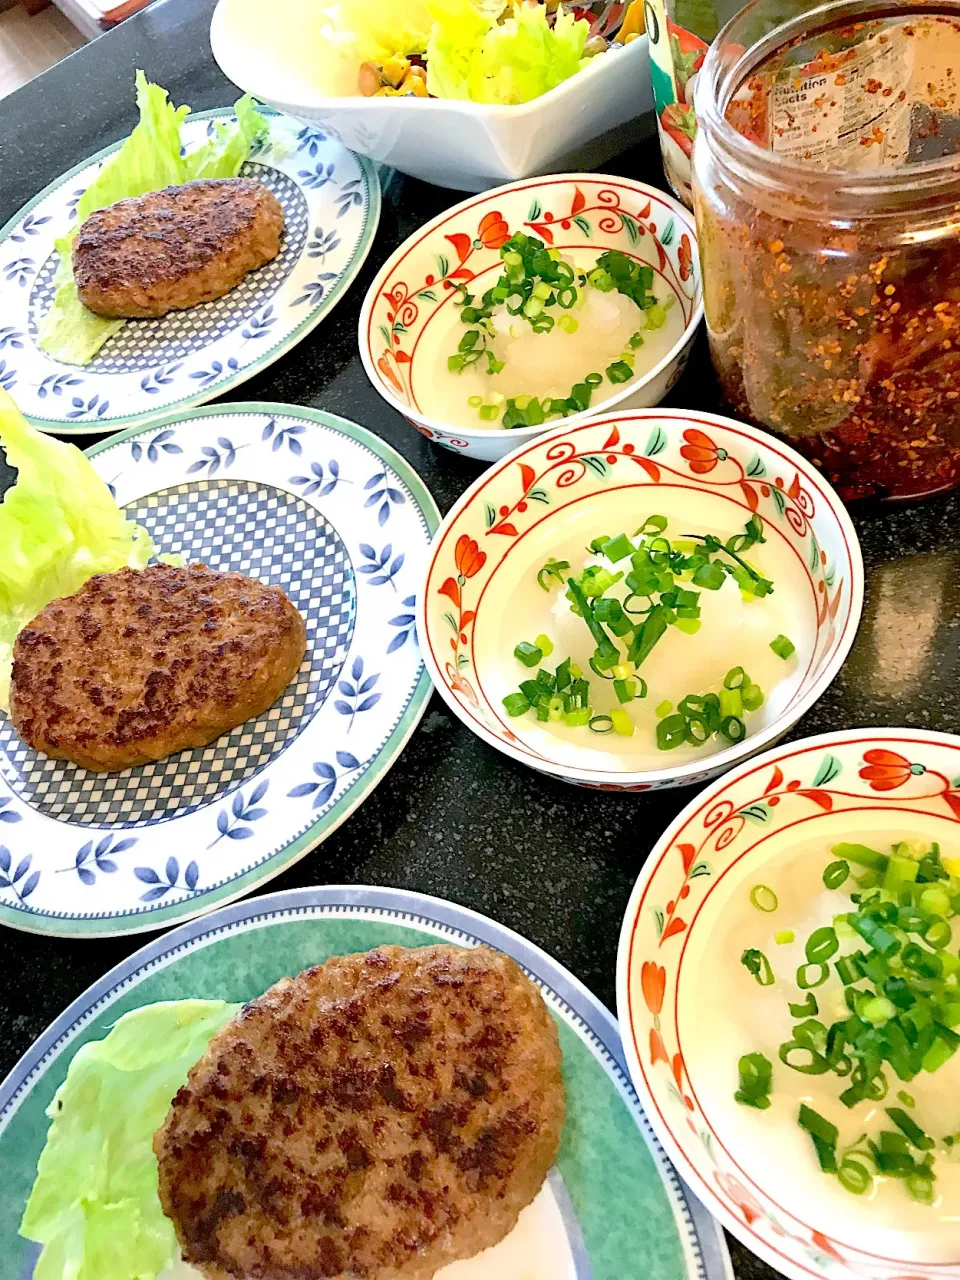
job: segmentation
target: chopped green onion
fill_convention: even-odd
[[[739,688],[731,689],[723,688],[719,695],[721,717],[741,718],[744,710],[741,692]]]
[[[480,408],[483,404],[483,397],[479,395],[473,395],[469,397],[467,402],[470,407],[475,408]]]
[[[804,1003],[789,1003],[788,1007],[792,1018],[798,1019],[817,1015],[819,1011],[817,999],[811,991],[807,995]]]
[[[903,1108],[893,1107],[885,1108],[887,1114],[915,1148],[925,1151],[932,1149],[935,1145],[933,1140],[922,1129]]]
[[[770,642],[770,647],[777,656],[784,660],[789,659],[795,651],[795,646],[789,638],[781,634]]]
[[[660,719],[656,727],[656,738],[658,749],[663,750],[671,750],[683,744],[686,740],[687,721],[682,715],[676,714],[668,715]]]
[[[850,922],[855,931],[871,946],[882,955],[886,957],[894,954],[900,949],[900,945],[895,936],[885,928],[872,915],[865,915],[858,911],[851,917]]]
[[[923,911],[938,916],[947,917],[951,912],[951,899],[946,890],[939,885],[934,885],[922,890],[917,906]]]
[[[778,908],[778,899],[776,893],[766,885],[756,884],[750,891],[750,901],[755,908],[766,913],[773,913]]]
[[[769,1096],[772,1084],[772,1064],[761,1052],[756,1052],[741,1056],[738,1066],[739,1087],[733,1096],[737,1102],[761,1110],[767,1110],[771,1104]]]
[[[769,961],[763,952],[757,949],[745,949],[741,956],[741,962],[761,986],[769,986],[774,983],[775,978]]]
[[[608,380],[614,384],[619,384],[627,382],[634,376],[634,372],[630,365],[621,359],[609,365],[605,370]]]
[[[884,871],[884,887],[889,893],[896,895],[903,889],[915,882],[919,871],[919,864],[915,860],[898,856],[892,854]]]
[[[515,718],[526,713],[530,708],[531,704],[522,693],[515,693],[505,696],[502,701],[508,715]]]
[[[660,718],[668,716],[673,709],[673,704],[665,699],[655,707],[655,715]]]
[[[878,871],[882,874],[886,869],[889,860],[888,856],[860,844],[841,843],[832,847],[832,852],[836,858]]]
[[[538,571],[537,580],[543,590],[549,592],[552,583],[551,578],[558,583],[563,583],[565,572],[571,567],[569,562],[550,558],[542,568]]]
[[[774,937],[775,943],[779,945],[786,945],[795,941],[795,932],[792,930],[784,930],[775,932]]]
[[[625,534],[621,533],[617,537],[607,540],[600,549],[602,554],[614,564],[634,553],[636,549]]]
[[[744,722],[740,719],[734,716],[728,716],[721,722],[720,731],[731,743],[736,743],[742,740],[746,734],[746,728]]]
[[[613,683],[614,692],[617,699],[620,704],[627,704],[634,700],[637,696],[637,681],[632,679],[615,679]]]
[[[753,712],[763,705],[764,699],[764,695],[760,687],[753,682],[743,687],[742,692],[742,702],[744,710]]]
[[[805,948],[806,957],[809,964],[822,964],[833,956],[839,950],[839,944],[835,932],[831,926],[825,926],[814,931],[807,941]]]
[[[903,1090],[899,1090],[897,1096],[898,1098],[904,1105],[912,1108],[916,1106],[915,1098],[910,1094]]]
[[[839,1136],[838,1128],[814,1109],[801,1102],[799,1111],[798,1120],[799,1126],[812,1135],[819,1138],[828,1145],[835,1147]]]
[[[591,713],[589,708],[581,708],[577,709],[565,710],[563,717],[565,724],[569,727],[581,727],[589,724],[591,717]]]
[[[610,714],[614,729],[619,736],[632,737],[635,732],[635,726],[628,713],[620,709],[613,709]]]
[[[834,967],[844,986],[849,986],[860,981],[863,976],[854,956],[845,956],[836,961]]]
[[[603,734],[612,732],[614,727],[612,717],[606,714],[600,714],[592,717],[589,721],[589,727],[594,733]]]
[[[927,929],[924,936],[929,945],[939,949],[946,947],[952,941],[952,932],[950,924],[946,920],[940,919],[931,923]]]
[[[724,678],[723,683],[724,689],[728,690],[741,689],[744,685],[749,683],[749,678],[746,674],[743,668],[738,666],[729,670]]]
[[[804,990],[818,987],[825,982],[829,974],[829,970],[826,964],[818,962],[811,962],[798,967],[796,979],[799,989]]]
[[[920,1203],[929,1205],[933,1203],[935,1198],[934,1184],[935,1180],[933,1173],[916,1171],[907,1175],[904,1181],[904,1187],[912,1199]]]
[[[850,872],[849,864],[843,860],[838,860],[828,864],[823,873],[823,881],[826,887],[833,890],[838,889],[843,885],[849,876]]]
[[[727,578],[720,563],[715,561],[707,561],[697,566],[693,574],[692,579],[693,585],[708,590],[718,590]]]
[[[543,657],[548,657],[552,654],[554,647],[552,642],[545,634],[541,634],[535,637],[534,645],[539,648]]]
[[[853,1194],[860,1195],[865,1193],[873,1181],[872,1176],[866,1167],[858,1161],[846,1156],[841,1162],[837,1172],[839,1181],[844,1188]]]
[[[781,1061],[793,1070],[803,1074],[817,1075],[824,1074],[829,1070],[829,1065],[825,1057],[810,1045],[794,1039],[780,1045],[778,1052]],[[803,1054],[802,1060],[791,1060],[791,1055]]]
[[[857,1004],[857,1013],[859,1017],[875,1026],[882,1026],[892,1018],[896,1016],[896,1007],[885,996],[869,998]]]
[[[514,650],[514,655],[521,663],[529,668],[539,665],[544,655],[540,648],[536,645],[525,642],[518,643]]]
[[[657,536],[663,534],[668,526],[668,518],[660,514],[653,514],[646,519],[641,527],[636,532],[636,536]]]

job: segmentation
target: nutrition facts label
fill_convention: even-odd
[[[896,26],[865,38],[862,42],[837,54],[821,52],[815,61],[804,66],[782,67],[770,87],[769,144],[772,150],[825,166],[860,170],[901,165],[907,161],[910,145],[911,107],[910,87],[913,73],[914,43]]]

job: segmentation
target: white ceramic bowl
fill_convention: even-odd
[[[287,35],[303,21],[303,0],[272,0],[266,20],[261,0],[220,0],[213,17],[210,36],[214,57],[225,74],[241,88],[291,116],[323,129],[352,149],[409,174],[446,187],[475,191],[522,177],[563,169],[594,168],[655,131],[646,36],[597,58],[592,65],[538,99],[514,107],[447,100],[365,98],[358,93],[343,97],[343,84],[324,83],[323,72]]]
[[[671,197],[653,187],[624,178],[572,173],[517,183],[467,199],[420,228],[388,259],[367,294],[359,321],[359,346],[364,368],[379,393],[426,437],[452,450],[485,461],[496,460],[555,425],[512,429],[451,426],[428,415],[420,408],[418,383],[433,373],[432,357],[420,340],[431,325],[444,325],[457,300],[457,285],[500,269],[499,249],[509,235],[522,230],[561,250],[616,249],[654,267],[660,282],[672,291],[685,324],[681,337],[654,367],[603,403],[565,420],[568,427],[618,408],[656,406],[682,373],[703,314],[702,289],[693,215]]]
[[[863,569],[857,537],[841,502],[812,466],[787,446],[761,430],[713,415],[651,409],[607,414],[578,426],[565,424],[518,449],[483,473],[446,515],[434,539],[424,585],[418,596],[418,632],[427,669],[441,696],[460,719],[484,741],[515,760],[571,783],[613,790],[643,791],[703,782],[764,749],[788,731],[829,686],[851,647],[863,607]],[[778,553],[795,559],[798,626],[796,667],[750,719],[748,736],[739,744],[677,764],[666,752],[662,768],[626,771],[622,757],[604,752],[603,762],[585,768],[570,742],[539,730],[532,718],[509,719],[500,701],[505,688],[502,660],[524,636],[515,629],[535,625],[529,618],[518,623],[528,589],[537,601],[534,617],[540,617],[536,571],[571,539],[574,551],[599,533],[633,529],[644,516],[664,509],[691,489],[697,493],[705,522],[736,531],[757,511]],[[591,759],[604,742],[590,734]]]
[[[644,864],[626,912],[619,947],[617,987],[618,1013],[629,1067],[644,1110],[674,1164],[700,1200],[752,1251],[792,1280],[821,1276],[836,1280],[933,1280],[960,1275],[960,1232],[947,1221],[916,1231],[903,1230],[893,1216],[866,1224],[862,1202],[838,1188],[831,1196],[799,1195],[807,1177],[820,1178],[812,1149],[801,1131],[767,1140],[763,1125],[732,1099],[737,1077],[736,1062],[724,1061],[695,1011],[704,963],[716,965],[711,929],[730,909],[732,897],[770,879],[769,859],[781,855],[830,860],[830,846],[841,840],[881,847],[910,836],[939,841],[944,857],[960,857],[960,738],[915,730],[866,728],[804,739],[780,746],[742,765],[696,796],[663,834]],[[956,1124],[955,1099],[944,1097],[944,1127]],[[767,1045],[754,1045],[774,1059],[774,1091],[781,1067]],[[768,931],[778,930],[781,905],[769,918]],[[737,1020],[736,1005],[719,1016]],[[776,968],[777,946],[766,952]]]

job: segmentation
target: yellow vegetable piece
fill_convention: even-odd
[[[628,43],[631,36],[635,38],[643,33],[645,29],[643,0],[632,0],[625,14],[620,30],[615,38],[616,42],[624,44]]]

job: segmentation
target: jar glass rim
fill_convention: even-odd
[[[905,5],[904,0],[830,0],[777,25],[760,41],[747,48],[736,40],[744,24],[762,12],[771,0],[751,0],[721,30],[706,54],[696,85],[695,108],[703,145],[719,148],[743,175],[759,174],[783,190],[792,191],[828,188],[832,201],[871,200],[877,213],[886,202],[895,206],[944,193],[956,195],[960,189],[960,155],[946,156],[887,170],[858,171],[844,168],[815,166],[798,159],[762,148],[742,135],[725,118],[732,96],[756,67],[780,47],[807,31],[812,33],[846,19],[894,16],[901,18],[944,15],[960,18],[960,0],[920,0]]]

